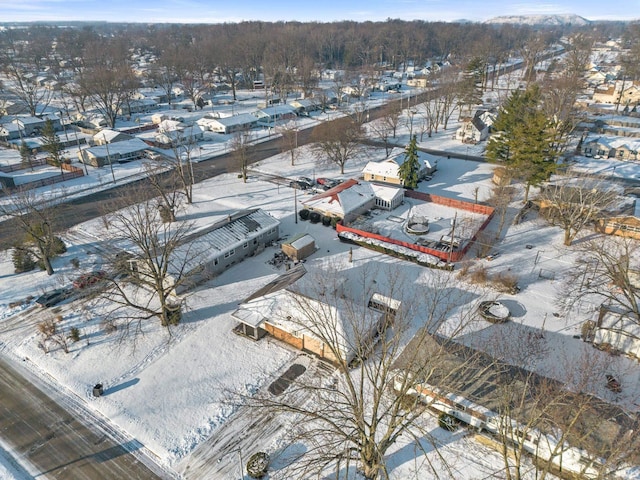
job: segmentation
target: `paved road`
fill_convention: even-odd
[[[90,425],[88,421],[83,421],[83,411],[62,408],[64,401],[59,398],[53,399],[36,386],[37,382],[19,366],[12,365],[0,357],[0,431],[12,454],[25,466],[30,474],[24,478],[40,478],[72,480],[103,479],[139,479],[150,480],[164,477],[146,466],[133,453],[141,447],[135,440],[116,441],[105,433],[103,425]]]

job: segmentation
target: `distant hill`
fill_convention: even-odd
[[[538,15],[533,14],[531,15],[524,15],[502,16],[495,17],[485,21],[484,23],[493,24],[518,24],[536,26],[551,26],[570,25],[583,26],[588,25],[592,22],[580,16],[573,14]]]

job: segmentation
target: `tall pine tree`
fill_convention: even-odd
[[[61,166],[62,162],[62,154],[63,148],[55,129],[53,122],[49,119],[47,119],[42,131],[43,150],[48,153],[49,158],[53,165],[57,166]]]
[[[512,93],[505,104],[501,109],[493,126],[494,132],[487,143],[486,158],[491,162],[501,164],[510,178],[522,181],[525,185],[525,203],[528,199],[529,190],[531,186],[536,186],[547,180],[557,167],[556,162],[560,153],[557,147],[554,124],[553,120],[548,118],[541,108],[542,100],[542,94],[539,86],[533,85],[523,92],[518,90]]]
[[[414,189],[417,187],[419,179],[420,165],[417,148],[417,139],[416,135],[413,135],[405,150],[404,157],[404,161],[399,168],[399,176],[402,181],[405,188]]]

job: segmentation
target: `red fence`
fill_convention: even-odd
[[[439,196],[410,190],[405,190],[405,197],[414,198],[426,202],[434,203],[468,211],[475,213],[487,215],[487,218],[471,239],[466,244],[463,249],[451,252],[439,250],[398,240],[369,232],[349,227],[338,223],[336,226],[336,232],[351,232],[362,237],[374,239],[391,244],[402,246],[410,249],[416,251],[434,256],[448,262],[456,262],[460,261],[471,247],[477,238],[479,233],[483,231],[490,222],[494,215],[494,208],[484,205]]]

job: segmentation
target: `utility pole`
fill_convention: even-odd
[[[116,181],[112,163],[109,151],[108,143],[106,139],[106,136],[103,132],[103,138],[105,142],[105,145],[108,159],[112,176],[113,182],[115,185]]]

